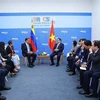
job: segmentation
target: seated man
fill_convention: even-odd
[[[89,62],[91,63],[86,67],[89,67],[89,70],[86,70],[83,75],[83,90],[85,91],[79,91],[79,94],[82,94],[86,96],[90,95],[90,89],[89,84],[90,86],[90,80],[93,74],[99,71],[100,71],[100,42],[97,40],[96,40],[92,42],[92,50],[93,52],[90,57]]]
[[[29,67],[33,67],[34,66],[35,58],[36,60],[36,55],[32,49],[32,46],[30,44],[30,39],[28,38],[26,38],[25,41],[26,42],[21,45],[22,53],[23,56],[28,58]]]
[[[6,97],[5,96],[1,96],[2,94],[0,92],[0,100],[6,100]]]
[[[90,94],[84,95],[87,97],[94,97],[94,98],[98,97],[98,92],[97,94],[98,87],[100,83],[99,84],[100,75],[100,71],[93,73],[92,77],[91,88],[92,90]]]
[[[6,63],[4,62],[2,62],[1,57],[0,55],[0,90],[10,90],[12,88],[10,87],[5,86],[5,76],[9,73],[10,69],[10,66],[6,65]]]
[[[1,67],[1,64],[0,67],[0,90],[10,90],[12,88],[10,87],[5,86],[5,77],[8,72],[8,71],[5,67],[5,69]],[[0,95],[0,100],[6,100],[6,97],[4,96],[2,96],[1,92]]]
[[[88,52],[88,56],[86,62],[84,62],[81,64],[79,73],[80,75],[79,74],[80,80],[80,85],[77,86],[77,89],[79,89],[83,87],[83,80],[84,82],[83,78],[84,72],[87,70],[89,70],[90,65],[89,67],[90,63],[90,59],[93,52],[92,51],[91,45],[92,45],[91,41],[90,40],[86,40],[85,42],[84,40],[84,46],[86,50],[87,48]]]
[[[63,41],[59,38],[58,37],[58,42],[59,43],[55,44],[53,51],[54,50],[52,54],[50,55],[51,65],[50,63],[51,66],[54,65],[53,57],[56,55],[57,55],[57,62],[56,67],[60,66],[59,65],[60,57],[64,49],[64,44],[60,42]]]
[[[98,96],[99,94],[99,99],[97,100],[100,100],[100,90],[99,88],[99,92]]]

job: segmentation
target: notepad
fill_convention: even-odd
[[[81,70],[86,70],[86,68],[84,67],[80,67]]]

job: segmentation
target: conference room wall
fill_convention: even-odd
[[[96,39],[100,40],[100,0],[93,0],[93,6],[92,10],[93,8],[92,19],[92,40],[96,40]]]
[[[0,28],[0,41],[4,41],[7,45],[8,39],[13,40],[15,47],[15,52],[19,54],[21,57],[21,45],[26,37],[30,37],[31,29],[31,20],[35,21],[34,22],[34,26],[36,35],[38,51],[37,53],[40,53],[44,51],[49,53],[49,54],[51,53],[50,49],[48,45],[49,35],[50,35],[50,31],[51,21],[53,17],[55,22],[54,25],[54,27],[56,39],[58,37],[62,38],[62,40],[65,46],[64,53],[65,56],[71,49],[72,47],[72,42],[73,40],[77,40],[77,41],[81,38],[91,39],[91,32],[92,18],[91,13],[59,13],[41,13],[37,12],[39,13],[0,13],[0,23],[1,21]]]
[[[72,12],[76,12],[74,13],[79,12],[79,13],[86,12],[90,12],[90,14],[92,10],[91,6],[92,4],[91,0],[69,0],[63,1],[65,0],[59,1],[55,1],[57,0],[51,1],[42,0],[44,1],[37,0],[37,1],[28,0],[30,1],[20,0],[0,0],[0,12],[6,13],[10,12],[14,13],[19,12],[34,12],[32,13],[37,12],[70,12],[68,13]],[[71,43],[71,42],[73,39],[77,39],[78,40],[79,38],[80,37],[76,38],[78,37],[72,35],[73,33],[73,32],[72,33],[72,34],[68,35],[71,37],[70,45]],[[65,46],[65,50],[64,54],[66,55],[66,54],[71,48],[71,44],[70,47]],[[12,38],[12,41],[13,39],[16,46],[17,44],[17,39],[20,39],[18,38]],[[85,31],[87,32],[85,34],[89,33],[89,40],[91,37],[90,38],[91,29]],[[60,31],[64,34],[66,33],[63,33],[65,29],[62,30],[62,29],[59,28],[59,30],[57,29],[60,33]],[[18,48],[15,48],[16,52],[19,52]],[[89,18],[89,24],[91,23],[91,18]],[[81,31],[79,31],[84,33],[85,32],[82,28]],[[79,32],[78,30],[73,30],[71,31],[74,31],[75,34],[76,32],[77,31]],[[21,43],[25,40],[23,39],[22,38],[20,43]],[[69,45],[68,44],[70,43],[66,43],[65,41],[65,45]],[[9,22],[6,19],[5,23]],[[18,30],[18,28],[17,31],[15,30],[16,31],[11,33],[13,33],[17,32]],[[89,25],[89,29],[90,28],[91,28],[91,25]],[[45,50],[44,49],[40,51],[47,51]],[[15,25],[16,24],[13,24],[13,28]],[[55,29],[56,34],[58,33]],[[65,28],[69,26],[65,26],[64,29]],[[14,36],[15,37],[17,34],[14,35]],[[12,31],[10,31],[7,33],[11,32]],[[68,41],[67,39],[68,42],[70,39],[70,37]],[[37,31],[36,28],[35,30]],[[85,27],[87,28],[87,26]],[[5,32],[4,34],[6,34]],[[86,37],[88,37],[87,35]],[[79,21],[78,22],[79,24]],[[49,29],[48,30],[49,32]],[[7,41],[6,42],[7,44]],[[50,50],[49,51],[50,53]],[[20,53],[21,55],[21,52]]]
[[[0,12],[91,12],[92,10],[92,0],[0,0]]]

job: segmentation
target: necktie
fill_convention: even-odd
[[[89,60],[90,54],[88,54],[87,61]]]
[[[93,69],[92,68],[92,63],[94,62],[91,62],[90,69],[89,70]]]
[[[11,46],[10,48],[12,52],[13,55],[14,53],[14,51]]]
[[[90,67],[90,71],[92,68],[92,66],[93,62],[92,60]],[[93,55],[94,57],[96,53],[94,53]]]

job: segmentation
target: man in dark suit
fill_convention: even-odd
[[[3,90],[10,90],[12,88],[10,87],[5,86],[5,76],[8,74],[9,70],[8,68],[8,71],[5,67],[7,66],[4,67],[4,66],[3,62],[2,65],[0,62],[0,91]],[[3,94],[1,92],[0,95],[0,100],[6,100],[6,97],[1,95]]]
[[[22,53],[23,56],[28,58],[29,67],[33,67],[34,66],[35,58],[36,60],[36,55],[32,49],[32,46],[30,44],[30,39],[29,38],[25,38],[25,43],[24,43],[21,45]]]
[[[84,91],[79,91],[79,94],[83,94],[87,97],[90,93],[90,87],[89,89],[90,80],[93,74],[96,72],[100,71],[100,45],[99,41],[96,40],[92,42],[92,48],[93,54],[91,56],[89,61],[92,63],[88,66],[87,67],[91,66],[90,67],[90,69],[84,72],[83,79],[84,80],[83,83],[83,87]]]
[[[100,100],[100,87],[99,89],[99,93],[98,96],[99,94],[99,99],[97,100]]]
[[[100,88],[100,87],[98,87],[100,83],[99,84],[100,75],[100,71],[98,72],[93,73],[92,77],[91,88],[92,90],[90,94],[86,95],[86,97],[98,97],[98,92],[97,94],[98,90],[97,92],[98,88]],[[99,94],[99,96],[100,96],[100,95]]]
[[[0,42],[0,51],[2,58],[7,59],[5,61],[8,66],[9,64],[11,76],[17,75],[16,74],[15,72],[18,72],[15,68],[13,61],[11,59],[11,54],[7,54],[6,50],[5,49],[5,43],[4,42]]]
[[[61,38],[58,38],[58,43],[56,43],[53,50],[54,50],[52,54],[50,55],[51,65],[50,63],[51,66],[55,64],[54,63],[53,59],[56,54],[57,56],[57,62],[56,67],[60,66],[59,65],[60,57],[64,49],[64,44],[60,42],[62,41]]]
[[[2,69],[0,69],[0,87],[3,87],[5,86],[5,71]],[[0,95],[0,100],[6,100],[6,97],[4,95],[3,97],[1,92]],[[2,89],[3,89],[4,88],[2,88]]]
[[[91,46],[92,44],[90,40],[85,40],[83,46],[84,44],[84,48],[87,49],[88,56],[86,61],[81,64],[80,67],[83,67],[87,69],[85,70],[84,70],[80,68],[79,74],[81,75],[79,75],[80,79],[80,85],[79,85],[75,88],[80,89],[83,87],[83,75],[86,70],[88,70],[90,69],[86,67],[89,65],[89,62],[88,62],[90,58],[91,52],[92,54]]]

